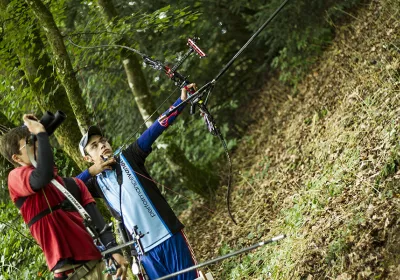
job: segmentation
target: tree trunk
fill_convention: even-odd
[[[214,192],[218,183],[218,179],[214,176],[206,172],[201,171],[186,158],[178,146],[172,143],[163,143],[166,148],[167,161],[171,170],[177,178],[181,178],[185,186],[189,189],[204,197],[209,198]],[[156,120],[155,116],[150,115],[156,111],[156,107],[147,86],[146,80],[140,64],[137,55],[130,51],[124,49],[121,53],[122,62],[127,76],[128,82],[140,112],[148,127]],[[99,5],[107,22],[113,25],[119,16],[111,0],[97,0]],[[117,44],[129,46],[130,42],[128,38],[122,37]]]
[[[21,66],[30,85],[30,87],[36,98],[39,106],[43,112],[48,111],[55,112],[59,110],[63,111],[67,116],[66,120],[63,123],[54,133],[57,140],[65,152],[75,163],[73,167],[78,170],[86,167],[78,150],[78,144],[82,135],[81,134],[66,92],[64,87],[56,80],[51,61],[49,57],[46,53],[42,54],[45,47],[35,26],[32,26],[31,34],[34,38],[29,39],[32,43],[27,46],[20,44],[20,47],[14,48],[14,50],[19,59]],[[20,28],[16,21],[12,26],[18,34],[25,37],[26,32]],[[10,0],[0,0],[0,8],[5,10]],[[29,40],[22,40],[24,42]]]
[[[61,34],[54,20],[53,16],[41,0],[26,0],[26,1],[38,20],[39,24],[43,29],[45,33],[53,53],[54,61],[57,75],[65,89],[73,111],[82,134],[86,131],[90,124],[89,115],[88,115],[84,100],[82,96],[80,87],[75,75],[74,71]]]
[[[43,112],[50,111],[54,113],[58,110],[62,111],[68,116],[60,127],[55,130],[54,134],[63,149],[79,167],[82,170],[85,166],[78,148],[78,144],[82,135],[79,129],[78,122],[74,117],[74,113],[64,87],[58,83],[54,76],[55,74],[51,66],[51,62],[47,54],[39,56],[40,50],[44,47],[43,43],[37,35],[34,42],[36,42],[31,46],[35,51],[31,53],[21,49],[16,51],[27,78],[31,86],[31,90],[36,96],[40,107]]]

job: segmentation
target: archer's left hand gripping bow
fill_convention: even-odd
[[[162,71],[178,86],[182,88],[191,83],[190,82],[187,77],[178,72],[177,70],[183,63],[192,53],[195,53],[201,58],[207,57],[206,56],[205,52],[201,50],[199,46],[195,43],[199,40],[198,36],[193,38],[189,38],[187,44],[189,46],[189,50],[186,53],[178,62],[178,63],[171,68],[157,60],[154,60],[147,56],[143,56],[144,62],[151,67],[157,70]],[[188,95],[191,103],[190,110],[190,114],[195,114],[195,107],[198,106],[199,108],[200,114],[203,118],[206,124],[209,131],[214,135],[220,136],[220,132],[217,127],[212,116],[206,106],[209,95],[213,87],[212,83],[208,83],[208,84],[197,91],[192,88],[186,88],[188,91]],[[207,96],[205,101],[202,100],[203,96],[207,92]],[[165,118],[169,116],[168,114],[160,119]]]

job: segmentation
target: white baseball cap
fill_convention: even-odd
[[[81,139],[79,143],[79,149],[83,157],[84,156],[86,155],[85,150],[84,150],[91,136],[96,135],[104,136],[100,129],[96,126],[90,126],[87,132]]]

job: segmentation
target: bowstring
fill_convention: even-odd
[[[237,225],[237,223],[232,214],[230,208],[230,204],[231,182],[232,164],[228,149],[227,144],[225,140],[222,135],[218,135],[218,137],[222,143],[224,148],[225,153],[227,157],[229,165],[229,173],[227,187],[227,203],[228,213],[233,222]],[[158,111],[180,87],[176,87],[172,92],[156,109],[151,115],[144,120],[135,132],[130,135],[117,150],[117,153],[114,155],[119,155],[124,149],[130,141],[142,128]],[[128,47],[123,45],[113,44],[105,44],[93,46],[81,46],[73,42],[69,35],[67,38],[72,45],[79,48],[86,49],[109,48],[123,48],[131,51],[139,55],[143,58],[146,58],[147,56],[139,51],[133,48]],[[207,94],[205,102],[206,104],[211,93],[212,89],[210,89]],[[152,180],[141,174],[137,173],[137,174],[142,176],[149,180],[161,185],[153,180]],[[173,192],[175,192],[168,188],[166,188]],[[190,201],[189,199],[182,195],[184,197]],[[208,209],[208,211],[212,211]]]
[[[133,48],[122,45],[114,44],[106,44],[91,46],[82,46],[75,43],[74,43],[70,37],[71,36],[67,36],[68,39],[71,44],[76,47],[84,49],[88,49],[107,48],[123,48],[131,51],[141,56],[142,58],[147,56],[139,51]]]

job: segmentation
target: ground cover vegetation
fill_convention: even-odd
[[[217,138],[208,133],[201,118],[184,114],[162,138],[162,143],[173,143],[176,161],[168,149],[158,148],[148,161],[148,167],[168,199],[187,226],[186,230],[200,262],[284,232],[289,236],[282,242],[210,267],[216,279],[377,279],[394,278],[399,269],[399,208],[398,169],[399,159],[398,132],[399,48],[399,0],[365,1],[292,1],[238,60],[214,90],[210,103],[211,110],[227,140],[234,162],[232,206],[239,225],[234,227],[227,216],[225,201],[227,166],[222,147]],[[208,55],[205,59],[192,58],[182,65],[181,72],[200,85],[210,80],[279,5],[281,1],[99,1],[64,0],[60,1],[16,1],[0,0],[0,73],[3,78],[0,84],[0,132],[21,124],[21,114],[32,111],[40,116],[46,110],[60,109],[68,113],[68,122],[59,129],[52,140],[57,163],[62,174],[73,175],[85,167],[76,153],[76,145],[82,131],[91,123],[97,123],[110,135],[115,146],[121,145],[135,132],[135,138],[145,129],[143,112],[164,111],[175,98],[177,93],[164,101],[176,88],[164,75],[144,65],[130,53],[117,48],[78,49],[73,43],[86,47],[101,45],[128,45],[172,66],[187,50],[185,44],[188,36],[200,36],[199,44]],[[51,279],[41,254],[8,197],[6,178],[11,166],[1,159],[0,222],[0,279]],[[203,190],[190,185],[190,168],[198,169],[200,185],[210,186]],[[130,80],[130,73],[144,78],[138,82]],[[182,169],[178,161],[193,165]],[[131,69],[126,67],[125,60],[132,61]],[[212,215],[204,207],[216,209]]]
[[[278,245],[271,245],[241,257],[225,261],[211,268],[219,279],[397,279],[399,274],[399,136],[399,34],[397,30],[399,26],[399,1],[373,1],[362,5],[361,9],[348,14],[353,20],[336,26],[336,36],[331,45],[318,60],[306,76],[297,86],[298,93],[293,95],[274,78],[267,82],[256,101],[250,106],[255,118],[245,137],[241,138],[234,154],[236,183],[234,188],[232,205],[240,226],[227,223],[226,209],[219,207],[216,215],[206,215],[199,209],[191,209],[186,215],[193,233],[189,235],[194,242],[198,254],[204,259],[227,253],[282,233],[289,236]],[[203,238],[194,238],[200,234]]]

